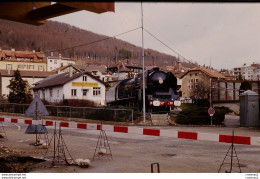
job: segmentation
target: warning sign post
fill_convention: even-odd
[[[208,112],[211,118],[211,126],[212,124],[212,116],[213,116],[215,112],[214,108],[210,107],[208,110]]]

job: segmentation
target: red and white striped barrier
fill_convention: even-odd
[[[218,142],[231,143],[232,141],[232,137],[231,135],[227,135],[207,133],[187,132],[183,131],[169,130],[157,129],[145,128],[122,126],[106,125],[102,125],[102,130],[113,132],[125,133],[134,134],[145,135],[156,136],[169,137],[187,139],[195,140],[212,141]],[[44,120],[43,124],[47,126],[54,126],[55,122],[57,122],[61,127],[78,129],[95,130],[99,130],[101,129],[101,125],[99,124],[83,123],[71,122]],[[260,145],[260,137],[237,136],[234,136],[234,144],[255,145]],[[42,124],[41,120],[24,119],[10,118],[2,118],[4,117],[0,118],[0,122],[18,123],[23,124]]]

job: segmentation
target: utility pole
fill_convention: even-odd
[[[209,89],[210,93],[210,108],[212,108],[212,79],[210,77],[210,91]],[[212,124],[212,116],[210,116],[211,118],[211,126]]]
[[[142,25],[142,63],[143,67],[142,65],[143,69],[143,121],[145,124],[145,119],[146,115],[145,112],[146,114],[145,105],[145,82],[144,67],[144,45],[143,30],[143,10],[142,1],[141,3],[141,15],[142,19],[141,17],[142,23],[141,21]]]

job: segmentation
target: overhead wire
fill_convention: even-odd
[[[146,32],[161,43],[169,49],[179,56],[180,56],[185,60],[195,65],[195,66],[199,66],[195,64],[186,58],[176,51],[174,50],[169,46],[161,40],[146,29],[144,27],[144,31]]]

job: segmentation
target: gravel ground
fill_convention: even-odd
[[[95,130],[62,129],[62,135],[68,149],[73,159],[90,159],[91,163],[89,168],[82,168],[78,166],[58,165],[51,166],[51,161],[40,162],[37,158],[42,158],[47,150],[40,147],[29,145],[35,141],[35,135],[31,134],[23,134],[28,125],[21,125],[4,123],[4,126],[7,134],[8,140],[4,140],[0,141],[0,156],[6,168],[12,172],[52,173],[144,173],[151,173],[151,163],[159,163],[161,172],[166,173],[217,173],[224,158],[228,151],[230,144],[214,142],[189,140],[183,139],[129,134],[106,132],[112,153],[113,160],[109,160],[105,157],[97,158],[93,161],[92,160],[100,132]],[[260,150],[259,146],[235,145],[235,147],[241,168],[243,173],[255,173],[260,172]],[[226,165],[221,170],[221,172],[229,171],[230,165],[230,156],[225,161]],[[233,167],[232,172],[239,172],[237,158],[233,158]],[[49,139],[53,136],[53,127],[48,127]],[[53,144],[46,156],[53,157]],[[15,157],[12,162],[7,162],[11,157]],[[209,129],[214,131],[214,126]],[[25,157],[21,162],[20,157]],[[192,128],[187,129],[192,130]]]

